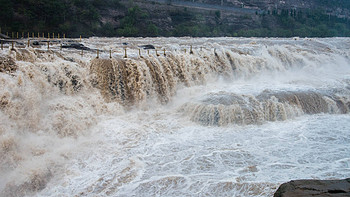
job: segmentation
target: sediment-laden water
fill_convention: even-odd
[[[48,52],[46,45],[31,47],[17,46],[15,50],[6,47],[0,54],[0,196],[271,196],[281,183],[293,179],[319,178],[323,180],[350,177],[350,115],[350,38],[312,39],[174,38],[91,38],[83,40],[83,44],[92,50],[60,49],[59,44],[53,44]],[[157,49],[145,50],[138,46],[152,44]],[[99,48],[99,58],[95,57]],[[128,58],[124,58],[126,49]]]

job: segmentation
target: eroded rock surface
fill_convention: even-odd
[[[0,72],[9,73],[15,72],[17,70],[17,66],[15,62],[12,58],[8,57],[0,57]]]
[[[350,197],[350,178],[346,179],[340,180],[295,180],[282,184],[275,193],[273,197],[305,197],[309,196],[318,197]]]

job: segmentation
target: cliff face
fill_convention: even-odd
[[[243,4],[247,7],[256,7],[263,10],[284,9],[300,9],[304,10],[309,9],[319,9],[324,10],[329,14],[339,17],[344,18],[349,18],[350,16],[350,2],[346,0],[261,0],[263,1],[257,0],[240,0],[242,1],[238,1],[238,2]],[[228,4],[230,1],[232,0],[228,0]],[[237,0],[233,0],[231,1],[236,1],[237,2]],[[236,4],[231,4],[234,5]]]
[[[70,37],[107,36],[183,36],[208,37],[212,36],[277,37],[291,37],[295,36],[310,37],[350,36],[350,1],[346,0],[136,0],[132,1],[128,0],[50,1],[46,3],[27,0],[16,0],[10,1],[0,0],[0,18],[5,19],[0,21],[1,32],[11,37],[11,32],[49,32],[64,33]]]
[[[343,8],[350,5],[349,4],[346,0],[188,0],[186,1],[205,3],[211,4],[231,6],[242,7],[255,7],[261,9],[286,8],[300,8],[304,9],[327,8]]]
[[[265,10],[269,9],[288,8],[312,8],[316,5],[314,4],[318,1],[312,0],[227,0],[227,5],[231,5],[249,7],[254,7]]]
[[[153,32],[145,32],[139,31],[135,34],[139,36],[158,36],[154,34],[169,36],[280,36],[284,37],[297,36],[315,36],[319,37],[330,36],[347,36],[345,29],[350,28],[349,21],[348,23],[350,2],[343,0],[332,1],[328,0],[136,0],[131,5],[129,1],[124,0],[120,2],[126,7],[137,6],[147,17],[143,19],[142,24],[133,23],[128,25],[133,25],[140,26],[144,29],[150,29],[148,25],[154,25],[155,29]],[[113,17],[109,19],[115,26],[120,35],[123,35],[125,23],[120,23],[120,18]],[[121,14],[127,16],[128,12]],[[107,18],[111,16],[105,15]]]
[[[275,193],[273,197],[302,197],[306,196],[323,197],[346,197],[350,196],[350,179],[336,180],[296,180],[285,183],[281,185]]]
[[[255,9],[260,10],[265,10],[265,11],[269,10],[271,11],[275,9],[279,10],[282,9],[304,9],[302,10],[311,9],[321,9],[326,11],[329,13],[338,17],[345,17],[350,18],[349,12],[350,6],[350,2],[346,0],[183,0],[186,1],[201,3],[215,5],[229,6],[241,8]]]

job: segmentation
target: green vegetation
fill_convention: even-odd
[[[175,36],[227,36],[258,37],[292,37],[296,36],[305,37],[322,37],[345,36],[350,36],[350,21],[347,19],[338,18],[327,14],[321,10],[274,10],[271,12],[258,14],[256,11],[256,15],[260,17],[262,25],[257,28],[238,28],[228,25],[224,21],[220,19],[220,12],[217,11],[214,13],[215,23],[196,23],[195,16],[188,12],[178,12],[171,15],[176,28],[172,35]],[[247,15],[241,16],[241,20],[248,20],[252,21],[251,16]]]
[[[349,8],[350,6],[350,1],[348,0],[318,0],[318,3],[319,5],[331,8],[340,8],[338,7],[343,8],[345,7]]]
[[[1,17],[0,26],[2,27],[2,31],[15,32],[59,32],[70,33],[71,35],[76,37],[80,35],[86,36],[97,35],[114,35],[114,32],[111,32],[111,24],[101,24],[100,21],[101,16],[99,11],[106,8],[121,9],[126,9],[119,2],[118,0],[10,0],[0,0],[0,19]]]
[[[187,8],[177,8],[161,14],[152,12],[142,8],[130,1],[127,6],[119,2],[119,0],[10,0],[0,0],[0,26],[3,32],[52,32],[69,34],[70,37],[89,36],[193,36],[197,37],[206,36],[240,36],[249,37],[253,36],[258,37],[293,37],[291,36],[311,37],[350,36],[350,23],[349,19],[338,18],[328,14],[322,10],[275,10],[263,12],[255,12],[254,14],[237,16],[236,23],[229,20],[219,11],[195,12]],[[319,4],[323,6],[334,7],[350,7],[350,1],[346,0],[331,1],[327,0],[319,0]],[[111,10],[119,14],[112,17],[108,15]],[[170,20],[163,20],[167,18]]]
[[[294,36],[307,37],[321,37],[344,36],[350,36],[350,25],[349,20],[343,19],[328,15],[324,12],[320,10],[298,10],[275,10],[269,15],[261,14],[263,26],[261,28],[245,30],[240,30],[238,33],[239,36],[269,36],[290,37]],[[279,25],[272,26],[270,22],[275,22]]]
[[[121,36],[158,36],[159,29],[156,25],[150,22],[144,22],[149,20],[149,15],[145,12],[141,10],[138,6],[134,6],[134,7],[129,8],[127,13],[125,17],[121,20],[121,28],[118,29],[117,34]]]

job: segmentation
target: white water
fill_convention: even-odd
[[[319,115],[309,116],[290,121],[269,123],[259,126],[237,127],[233,126],[229,128],[203,127],[189,123],[185,124],[164,113],[156,113],[141,119],[136,115],[131,115],[127,118],[117,118],[102,122],[98,125],[93,137],[97,139],[87,145],[94,148],[84,153],[76,152],[77,158],[68,163],[66,173],[59,177],[58,183],[53,181],[39,194],[43,196],[69,196],[73,195],[92,196],[185,196],[271,196],[280,183],[293,179],[318,178],[327,179],[344,178],[350,176],[350,165],[349,148],[350,138],[348,132],[350,117],[346,115]],[[138,120],[130,122],[130,118]]]
[[[17,104],[20,112],[23,106],[19,104],[22,96],[30,99],[23,99],[28,110],[22,113],[12,112],[19,115],[19,120],[6,114],[13,113],[5,110],[0,111],[2,152],[6,157],[1,159],[0,189],[6,192],[21,190],[17,195],[40,196],[271,196],[281,183],[294,179],[314,178],[321,179],[334,179],[350,177],[350,114],[325,114],[301,115],[283,121],[265,122],[258,125],[243,125],[229,124],[221,127],[215,126],[203,126],[196,122],[191,121],[190,114],[184,113],[182,107],[187,103],[201,100],[209,94],[223,92],[255,96],[266,90],[279,92],[288,91],[311,91],[334,92],[349,100],[350,60],[349,39],[286,40],[282,39],[233,39],[229,38],[211,39],[171,39],[160,38],[156,39],[105,40],[111,42],[104,48],[115,47],[112,43],[124,42],[163,45],[178,51],[189,43],[193,43],[197,50],[201,46],[213,46],[222,50],[228,50],[233,46],[236,59],[241,58],[240,71],[233,74],[234,78],[220,77],[216,78],[208,77],[205,83],[193,84],[188,87],[178,86],[169,103],[163,105],[151,99],[139,106],[124,109],[116,103],[105,103],[95,88],[87,87],[78,93],[74,93],[68,84],[65,93],[57,93],[57,87],[52,87],[44,82],[27,81],[25,72],[30,66],[25,62],[17,62],[22,66],[14,79],[0,72],[6,92],[17,95],[12,97],[11,104]],[[82,63],[75,67],[68,63],[71,69],[86,81],[90,81]],[[85,41],[88,46],[93,47],[103,45],[100,38],[93,38]],[[73,52],[72,57],[88,64],[93,53],[87,54],[83,58]],[[280,54],[272,57],[265,51],[266,47],[272,51]],[[17,76],[23,76],[24,86],[19,86]],[[269,69],[255,69],[256,64],[264,66]],[[235,50],[245,52],[251,55],[236,54]],[[30,118],[34,125],[26,122],[23,118]],[[52,64],[58,62],[62,65],[62,60],[54,59]],[[137,57],[137,49],[130,56]],[[44,84],[41,90],[37,84]],[[20,115],[29,111],[30,115]],[[291,65],[283,68],[282,64]],[[122,56],[120,51],[117,55]]]

